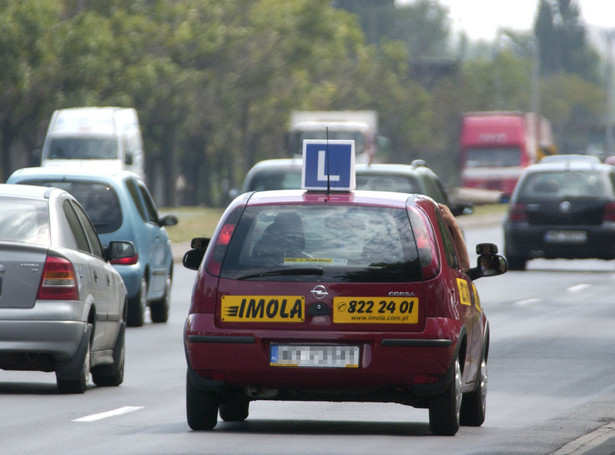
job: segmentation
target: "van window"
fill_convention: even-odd
[[[118,146],[116,138],[104,137],[58,137],[51,140],[47,158],[50,159],[117,159],[118,155]]]

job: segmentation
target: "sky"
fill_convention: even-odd
[[[473,40],[483,39],[491,41],[495,40],[499,26],[519,31],[528,31],[532,29],[540,0],[438,0],[438,4],[448,7],[453,34],[462,30]],[[580,10],[582,19],[586,26],[598,30],[615,30],[615,0],[577,0]],[[410,3],[414,0],[398,0],[399,3]]]

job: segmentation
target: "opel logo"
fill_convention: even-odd
[[[310,291],[315,298],[321,300],[326,297],[328,293],[325,286],[321,285],[317,285]]]
[[[564,213],[568,213],[570,211],[571,207],[571,203],[568,201],[564,201],[560,203],[559,208],[560,212]]]

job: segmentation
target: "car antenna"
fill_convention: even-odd
[[[329,197],[330,195],[330,184],[329,163],[329,135],[328,126],[326,126],[326,141],[325,164],[326,168],[327,178],[327,187],[326,196]]]

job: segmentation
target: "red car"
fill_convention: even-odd
[[[472,279],[506,272],[506,262],[492,243],[477,246],[479,265],[465,273],[459,269],[456,247],[435,202],[426,196],[363,191],[334,193],[289,190],[247,193],[234,200],[223,215],[212,239],[195,239],[183,262],[186,267],[198,270],[190,312],[185,324],[184,340],[187,359],[187,421],[192,430],[211,430],[217,423],[218,411],[223,421],[244,421],[252,400],[305,400],[393,402],[429,409],[430,427],[433,434],[454,435],[461,424],[480,426],[485,418],[489,326]]]

